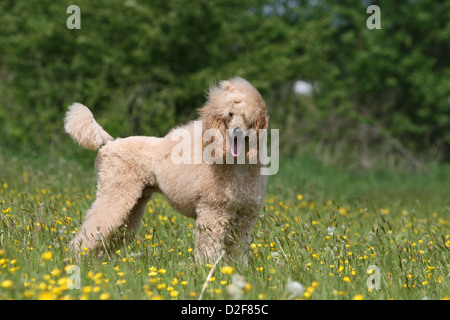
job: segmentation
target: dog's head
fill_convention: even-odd
[[[211,129],[221,130],[221,140],[214,136],[209,141],[206,134],[203,135],[205,145],[211,144],[211,140],[214,140],[216,150],[222,151],[222,155],[225,159],[227,152],[234,157],[238,157],[244,149],[247,151],[246,158],[250,160],[255,160],[258,152],[258,143],[260,138],[260,134],[265,134],[265,130],[261,132],[259,130],[268,128],[268,119],[266,115],[266,106],[264,101],[259,92],[247,81],[241,78],[237,77],[226,81],[221,81],[218,86],[211,86],[209,91],[208,100],[205,106],[199,110],[204,133]]]

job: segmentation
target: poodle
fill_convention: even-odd
[[[78,144],[87,149],[98,150],[96,161],[97,183],[96,199],[86,214],[84,222],[75,235],[71,245],[76,260],[82,248],[88,248],[88,253],[100,253],[123,242],[124,237],[130,236],[138,229],[146,204],[155,192],[164,194],[173,208],[185,216],[195,218],[195,261],[214,261],[224,252],[232,259],[244,258],[249,246],[251,231],[262,208],[265,195],[267,177],[259,172],[263,165],[258,159],[259,145],[253,142],[260,140],[268,126],[265,103],[259,92],[246,80],[236,77],[210,87],[207,102],[199,111],[199,119],[173,129],[163,138],[139,136],[113,139],[95,120],[90,110],[78,102],[70,106],[64,121],[66,131]],[[204,151],[202,159],[194,159],[197,150]]]

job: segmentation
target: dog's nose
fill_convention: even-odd
[[[240,128],[235,128],[233,131],[233,133],[235,137],[239,137],[243,135],[243,130]]]

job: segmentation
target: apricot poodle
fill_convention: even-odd
[[[113,139],[96,121],[88,108],[78,103],[71,105],[65,119],[65,131],[82,147],[99,151],[96,159],[97,183],[96,199],[86,214],[85,220],[73,240],[72,247],[76,258],[80,249],[88,247],[88,253],[100,253],[120,243],[126,237],[138,229],[146,204],[155,191],[164,194],[173,208],[185,216],[196,219],[195,234],[195,259],[199,261],[214,261],[224,249],[230,258],[243,258],[249,244],[251,231],[262,208],[266,189],[266,176],[260,174],[262,165],[258,157],[258,140],[268,127],[265,102],[257,90],[247,80],[237,77],[210,87],[207,103],[199,111],[199,119],[172,130],[163,138],[139,136]],[[256,132],[252,139],[251,131]]]

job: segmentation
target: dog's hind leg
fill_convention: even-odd
[[[103,182],[99,173],[99,186],[96,199],[86,214],[86,218],[73,240],[72,248],[77,259],[80,251],[87,251],[93,254],[101,249],[107,249],[119,245],[125,234],[136,230],[139,226],[140,221],[146,204],[151,195],[151,189],[145,188],[142,181],[137,179],[119,179],[121,175],[119,172],[114,180],[109,179]]]
[[[155,193],[155,188],[151,187],[147,187],[142,191],[142,195],[137,202],[131,211],[129,215],[127,224],[132,231],[137,231],[140,225],[140,223],[144,214],[144,210],[147,203],[150,199],[153,193],[154,191]]]
[[[91,253],[95,252],[102,248],[108,247],[118,244],[118,241],[122,236],[124,232],[129,232],[128,223],[136,223],[134,219],[130,219],[130,215],[135,207],[139,204],[140,195],[136,195],[123,192],[124,193],[105,195],[96,199],[92,206],[87,212],[85,220],[73,240],[73,247],[75,255],[81,250],[87,251]]]

